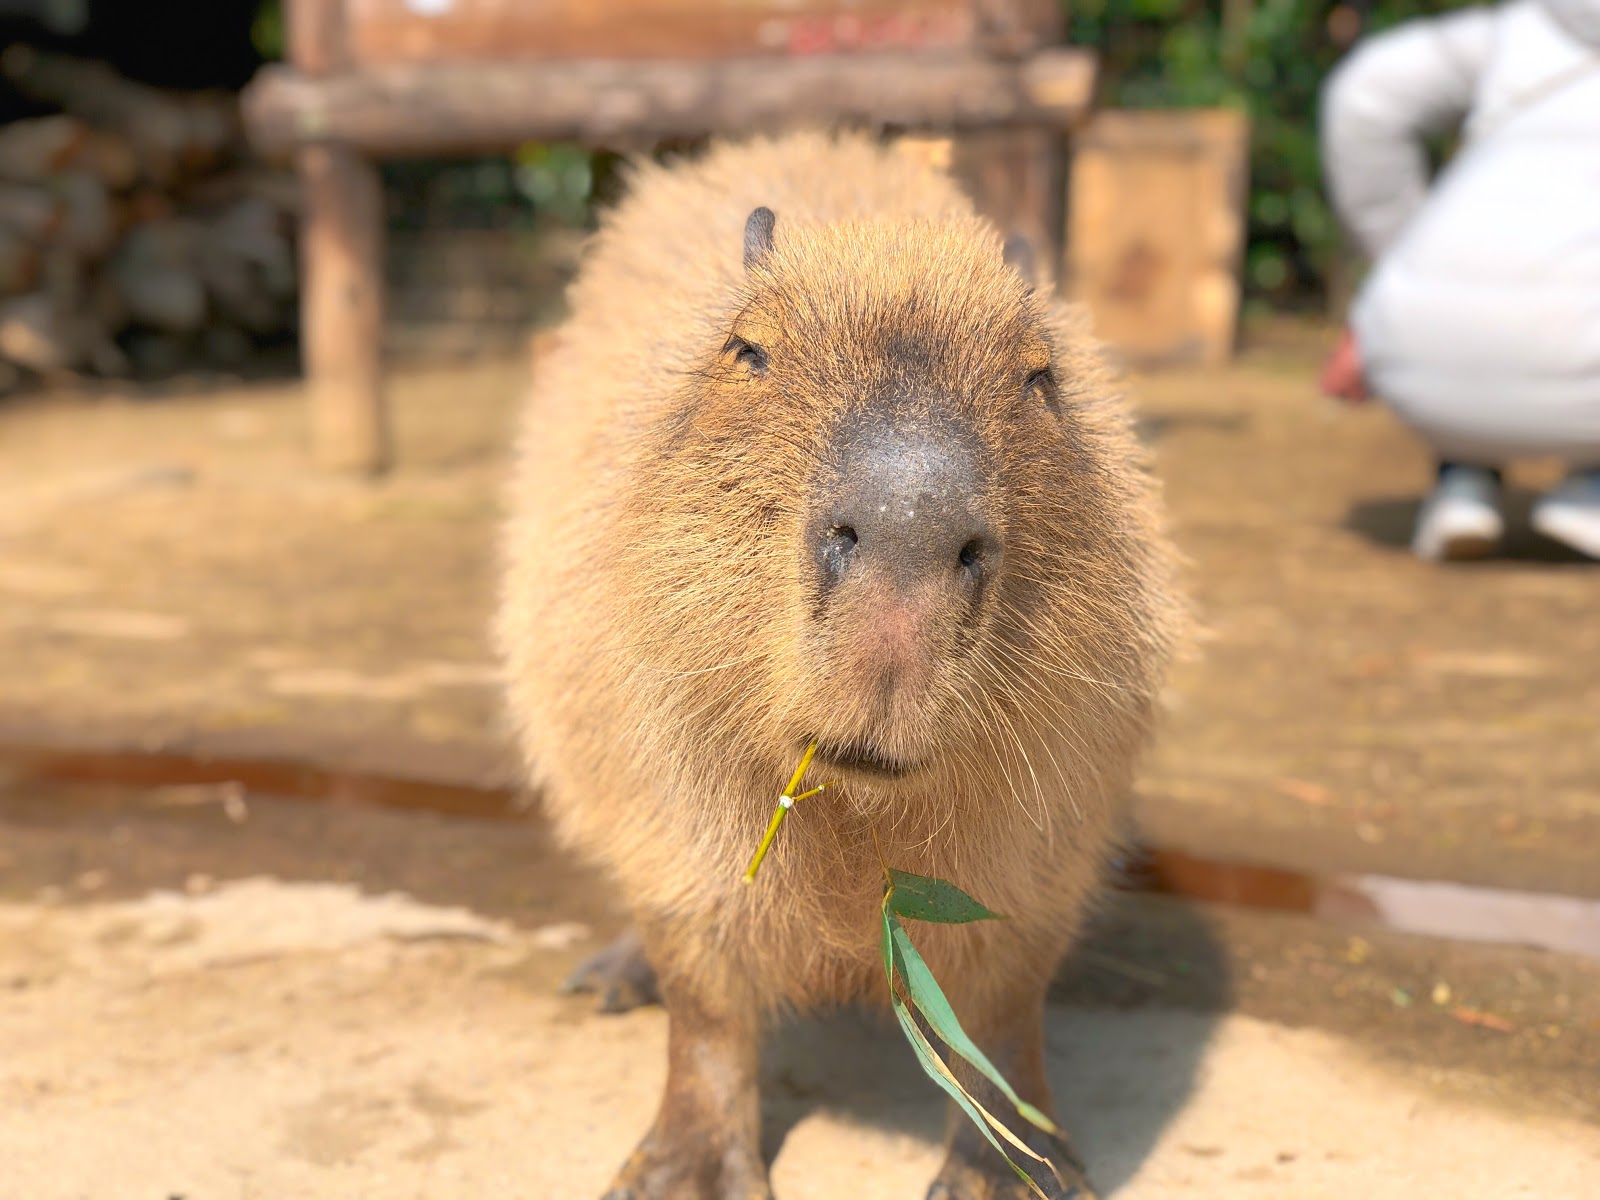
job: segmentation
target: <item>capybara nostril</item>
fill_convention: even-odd
[[[986,572],[987,562],[992,556],[987,543],[981,538],[972,538],[963,545],[958,556],[958,562],[962,570],[968,574],[974,582],[981,582]]]
[[[836,582],[843,576],[853,557],[859,540],[855,529],[848,525],[842,524],[833,526],[824,535],[821,553],[823,567],[831,582]]]

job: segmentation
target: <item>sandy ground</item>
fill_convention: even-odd
[[[1417,563],[1404,549],[1411,514],[1430,471],[1420,451],[1382,410],[1339,410],[1315,395],[1312,380],[1324,334],[1313,330],[1263,344],[1230,369],[1157,374],[1131,383],[1147,435],[1156,449],[1209,639],[1173,681],[1167,730],[1140,783],[1140,818],[1155,841],[1209,855],[1320,871],[1339,868],[1600,896],[1600,747],[1593,714],[1600,711],[1600,570],[1534,538],[1520,523],[1532,486],[1550,477],[1535,464],[1515,476],[1513,538],[1506,559],[1452,570]],[[58,395],[0,406],[0,662],[0,739],[335,759],[376,769],[506,782],[512,776],[485,638],[495,512],[521,363],[491,363],[399,376],[394,388],[401,469],[375,486],[317,477],[305,464],[303,391],[292,384],[207,389],[154,401],[128,394]]]
[[[663,1017],[653,1010],[605,1020],[553,991],[564,969],[617,927],[603,888],[551,850],[538,820],[485,822],[286,803],[232,789],[43,789],[0,756],[0,1198],[593,1196],[645,1126],[660,1081]],[[1311,393],[1316,338],[1261,349],[1228,370],[1155,376],[1134,385],[1209,631],[1205,654],[1177,674],[1166,735],[1140,781],[1139,818],[1154,840],[1205,855],[1322,871],[1359,869],[1600,897],[1599,572],[1518,531],[1506,559],[1456,571],[1414,563],[1403,540],[1428,465],[1383,413],[1333,411]],[[52,396],[0,408],[0,741],[349,762],[374,771],[505,783],[512,778],[484,636],[496,500],[518,363],[408,374],[395,387],[402,468],[375,486],[316,477],[304,463],[302,391],[292,384],[214,389],[152,403],[136,395]],[[1465,946],[1300,920],[1130,898],[1112,905],[1063,976],[1051,1017],[1052,1068],[1066,1118],[1105,1188],[1122,1197],[1594,1197],[1600,1188],[1600,964],[1527,949]],[[856,1019],[792,1029],[776,1042],[767,1073],[767,1134],[781,1197],[917,1196],[934,1167],[939,1105],[896,1038]]]
[[[542,824],[346,809],[215,791],[51,790],[0,780],[0,1195],[20,1200],[541,1197],[595,1197],[649,1120],[664,1070],[664,1015],[657,1009],[600,1017],[588,998],[557,996],[558,980],[617,927],[604,887],[552,850]],[[1501,947],[1475,947],[1132,895],[1112,902],[1064,972],[1048,1017],[1051,1070],[1065,1120],[1109,1194],[1134,1200],[1504,1197],[1586,1200],[1600,1176],[1600,962]],[[918,1196],[936,1167],[941,1107],[895,1031],[848,1014],[789,1027],[775,1039],[765,1067],[766,1138],[780,1200]]]
[[[663,1076],[665,1017],[658,1009],[609,1018],[546,994],[546,962],[581,929],[565,924],[524,932],[467,912],[361,893],[352,885],[259,880],[229,882],[211,892],[58,909],[0,906],[0,977],[14,980],[0,1022],[7,1053],[0,1080],[0,1148],[10,1195],[45,1200],[91,1197],[580,1197],[596,1195],[649,1117]],[[1536,1120],[1439,1096],[1422,1072],[1386,1069],[1348,1040],[1235,1015],[1053,1009],[1050,1020],[1051,1067],[1064,1115],[1112,1195],[1132,1200],[1236,1198],[1591,1197],[1600,1178],[1600,1127],[1549,1118]],[[916,1196],[937,1167],[938,1105],[888,1027],[843,1019],[790,1030],[770,1059],[768,1120],[775,1189],[784,1200]],[[1189,1068],[1176,1106],[1167,1076],[1175,1059]]]

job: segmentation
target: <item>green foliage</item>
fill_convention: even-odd
[[[882,906],[882,957],[888,979],[892,1007],[925,1072],[951,1096],[1020,1177],[1039,1195],[1038,1187],[1012,1157],[1013,1151],[1048,1166],[1048,1160],[1036,1153],[964,1087],[922,1028],[923,1022],[952,1054],[970,1065],[996,1087],[1026,1120],[1049,1133],[1060,1132],[1044,1113],[1021,1098],[961,1026],[941,988],[900,923],[899,916],[946,924],[959,924],[998,917],[959,888],[942,880],[887,868],[889,883]],[[905,996],[894,984],[898,977]]]
[[[1248,246],[1245,268],[1247,294],[1283,306],[1320,295],[1339,242],[1338,228],[1325,199],[1317,140],[1317,103],[1322,81],[1356,33],[1384,29],[1409,18],[1461,6],[1469,0],[1378,0],[1370,5],[1324,4],[1301,0],[1075,0],[1069,6],[1069,41],[1095,48],[1101,54],[1105,104],[1132,108],[1221,106],[1241,109],[1250,114],[1253,129]]]
[[[885,927],[889,940],[888,951],[891,969],[900,976],[913,1003],[923,1014],[932,1028],[951,1049],[979,1069],[1018,1109],[1028,1120],[1048,1131],[1055,1131],[1055,1126],[1036,1108],[1020,1098],[990,1061],[963,1030],[929,969],[914,947],[899,920],[892,913],[885,913]]]
[[[280,61],[284,56],[285,49],[284,36],[284,23],[281,0],[261,0],[257,7],[251,30],[251,39],[256,52],[266,61]]]
[[[595,157],[582,147],[567,143],[527,143],[516,152],[514,175],[518,191],[531,203],[535,211],[545,213],[570,224],[581,225],[587,221],[595,180]]]
[[[930,878],[890,868],[891,885],[889,907],[893,913],[901,917],[945,924],[958,924],[999,917],[962,890],[943,880]]]
[[[958,1104],[1016,1173],[1043,1200],[1044,1194],[1030,1175],[1012,1158],[1012,1151],[1055,1171],[1049,1160],[1036,1152],[971,1094],[924,1030],[924,1025],[954,1057],[966,1063],[993,1084],[1023,1118],[1053,1135],[1060,1132],[1042,1111],[1021,1098],[962,1028],[941,988],[900,923],[899,916],[946,925],[1001,918],[958,887],[943,880],[897,870],[884,863],[878,850],[886,884],[881,906],[881,955],[888,982],[891,1006],[924,1071]],[[812,740],[785,788],[764,834],[741,879],[751,885],[788,812],[798,803],[835,785],[830,781],[800,793],[800,788],[818,747]]]
[[[896,995],[890,994],[893,1010],[925,1073],[950,1096],[1001,1155],[1016,1174],[1027,1183],[1036,1195],[1044,1195],[1023,1169],[1013,1160],[996,1133],[1003,1134],[1025,1152],[1027,1148],[983,1108],[960,1083],[918,1025],[908,1006]]]

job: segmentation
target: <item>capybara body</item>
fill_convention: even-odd
[[[1008,263],[1001,238],[947,177],[864,138],[809,134],[715,147],[694,163],[635,168],[630,193],[603,221],[571,292],[572,317],[536,368],[510,501],[498,635],[526,760],[562,837],[609,873],[632,912],[671,1019],[668,1092],[654,1127],[613,1187],[618,1198],[767,1196],[755,1095],[755,1049],[763,1020],[775,1012],[887,998],[878,944],[882,864],[950,880],[1008,919],[955,927],[917,924],[910,930],[962,1021],[1024,1094],[1048,1105],[1040,1045],[1043,995],[1099,876],[1181,621],[1155,495],[1128,421],[1075,317]],[[996,1153],[955,1124],[950,1158],[932,1194],[963,1200],[1020,1187]],[[794,807],[754,885],[740,880],[790,773],[812,739],[820,745],[807,782],[841,782]],[[1051,1195],[1088,1194],[1068,1163]]]

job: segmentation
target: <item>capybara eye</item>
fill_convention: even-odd
[[[765,374],[767,367],[767,354],[762,348],[736,336],[730,339],[728,348],[734,350],[736,362],[756,375]]]
[[[1052,373],[1048,368],[1031,373],[1025,383],[1025,393],[1029,399],[1042,404],[1052,412],[1059,414],[1058,390]]]

